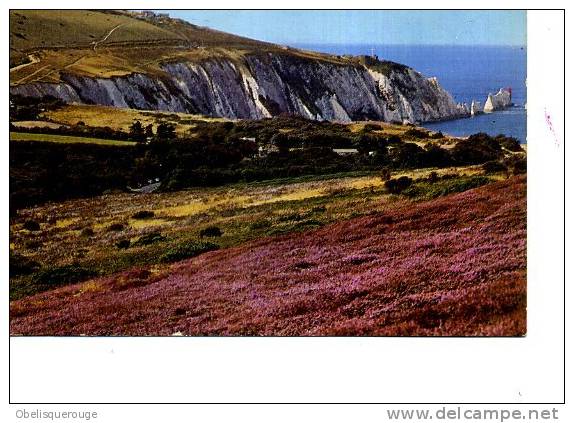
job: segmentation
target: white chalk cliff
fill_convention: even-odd
[[[314,60],[287,54],[267,53],[247,55],[241,59],[218,58],[205,60],[199,63],[191,62],[168,63],[161,66],[164,73],[161,77],[138,73],[120,77],[104,78],[91,77],[62,73],[60,83],[36,83],[11,86],[10,93],[36,97],[51,95],[69,103],[99,104],[116,107],[193,113],[230,118],[259,119],[285,113],[303,116],[310,119],[340,121],[375,120],[417,123],[470,116],[470,109],[465,105],[456,104],[451,95],[440,86],[436,78],[427,78],[409,67],[389,62],[377,62],[378,66],[369,66],[357,63],[342,64],[323,60]],[[491,102],[498,102],[493,95]]]
[[[478,101],[473,100],[471,104],[470,113],[473,116],[481,113],[484,111],[482,106],[480,102]]]
[[[484,113],[489,113],[494,111],[503,109],[511,105],[511,91],[505,88],[501,88],[495,95],[489,94],[485,103],[484,108]]]

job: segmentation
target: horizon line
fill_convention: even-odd
[[[380,43],[354,42],[348,43],[326,42],[308,42],[274,42],[274,44],[289,45],[287,44],[310,45],[314,45],[318,46],[323,45],[327,46],[331,45],[334,46],[338,45],[359,46],[371,45],[376,46],[407,46],[440,47],[514,47],[527,48],[527,44],[430,44],[408,43]]]

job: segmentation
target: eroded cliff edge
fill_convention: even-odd
[[[469,115],[468,108],[455,102],[451,95],[440,86],[436,79],[425,77],[411,68],[390,62],[371,60],[367,63],[351,62],[344,64],[304,58],[286,53],[247,54],[238,58],[217,57],[198,62],[184,61],[161,64],[161,73],[151,75],[140,73],[108,78],[100,78],[63,72],[60,83],[41,82],[11,86],[10,93],[35,97],[50,95],[69,103],[94,104],[126,108],[194,113],[227,118],[258,119],[285,113],[303,116],[310,119],[340,121],[375,120],[416,123],[457,118]]]

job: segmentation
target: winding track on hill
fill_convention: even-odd
[[[25,76],[19,80],[14,83],[19,84],[25,81],[28,83],[32,83],[36,82],[40,79],[45,78],[59,71],[59,69],[53,69],[37,78],[31,79],[34,76],[49,67],[49,65],[41,67],[32,73]],[[126,24],[124,23],[114,26],[104,37],[98,41],[94,42],[93,51],[95,52],[99,44],[105,42],[115,31]],[[40,62],[40,59],[35,56],[31,54],[29,56],[30,62],[15,67],[10,69],[10,72],[13,72],[17,70],[20,70],[30,65]],[[67,69],[76,64],[80,61],[86,57],[86,54],[76,59],[71,63],[64,66],[63,69]]]
[[[28,56],[29,62],[10,68],[10,73],[20,70],[26,67],[39,62],[40,60],[38,57],[32,54],[31,54],[29,55]]]
[[[114,31],[121,27],[125,25],[125,23],[121,23],[123,24],[120,24],[111,29],[101,40],[95,42],[93,48],[94,51],[96,51],[97,46],[102,43],[106,41],[112,34]]]

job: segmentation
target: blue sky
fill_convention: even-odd
[[[526,12],[521,11],[316,11],[223,11],[169,10],[170,16],[182,18],[195,24],[274,43],[289,44],[307,43],[316,44],[410,44],[433,45],[526,45]]]

